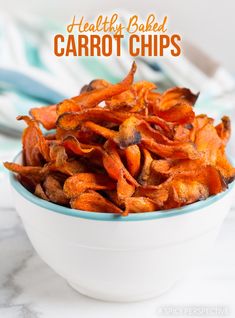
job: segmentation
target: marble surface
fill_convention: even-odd
[[[27,237],[20,220],[15,210],[9,207],[1,208],[0,209],[0,318],[67,318],[80,317],[84,318],[91,317],[99,318],[122,317],[152,318],[162,316],[192,317],[197,316],[228,316],[235,317],[235,251],[234,247],[235,241],[235,209],[231,210],[224,223],[215,245],[209,254],[189,274],[170,291],[158,298],[138,303],[107,303],[91,299],[81,295],[68,286],[66,282],[49,268],[34,251]]]

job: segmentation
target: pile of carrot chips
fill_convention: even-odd
[[[5,167],[17,174],[20,181],[27,189],[42,199],[79,210],[114,213],[125,216],[131,213],[158,211],[184,206],[224,191],[235,176],[235,170],[226,157],[225,148],[230,136],[230,120],[226,115],[218,125],[214,126],[214,120],[203,114],[196,116],[193,108],[198,96],[186,88],[174,87],[161,94],[157,92],[155,84],[145,81],[133,83],[136,66],[133,62],[130,72],[120,83],[113,84],[101,79],[94,80],[81,89],[80,95],[63,101],[57,105],[32,109],[29,116],[19,116],[17,120],[24,120],[27,126],[22,135],[23,153],[23,165],[6,162]],[[39,124],[50,132],[43,134]]]

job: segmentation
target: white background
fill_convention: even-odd
[[[13,11],[32,12],[47,17],[57,19],[58,22],[69,21],[73,15],[79,16],[82,14],[91,15],[104,14],[105,11],[119,9],[126,9],[138,14],[142,13],[145,14],[152,12],[156,13],[160,17],[165,14],[169,16],[169,29],[174,32],[179,32],[184,36],[190,39],[196,44],[200,46],[219,61],[223,63],[231,72],[235,74],[235,13],[235,0],[136,0],[121,0],[117,1],[105,0],[68,0],[64,1],[54,0],[0,0],[0,10]]]

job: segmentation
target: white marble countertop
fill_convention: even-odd
[[[93,317],[97,318],[128,317],[154,318],[159,316],[194,317],[193,312],[200,317],[228,316],[235,317],[235,210],[231,210],[223,225],[215,246],[202,262],[169,292],[161,297],[138,303],[107,303],[91,299],[81,295],[69,287],[65,281],[51,270],[39,257],[34,251],[26,235],[19,218],[14,210],[10,208],[1,208],[0,213],[0,318],[67,318],[80,317],[84,318]]]

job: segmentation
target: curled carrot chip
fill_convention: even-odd
[[[165,204],[170,208],[178,207],[184,205],[185,205],[185,203],[189,204],[197,201],[206,199],[209,195],[208,187],[201,183],[197,181],[187,180],[182,179],[180,180],[175,180],[171,185],[171,195],[170,200]]]
[[[83,124],[83,127],[87,128],[91,130],[95,133],[102,136],[107,139],[114,139],[117,134],[116,132],[112,130],[101,126],[97,124],[90,121],[88,121]]]
[[[146,109],[146,99],[149,91],[150,91],[156,88],[155,84],[146,81],[142,81],[133,84],[128,91],[126,91],[118,95],[111,98],[110,100],[106,101],[106,104],[109,109],[127,110],[131,112],[139,112],[145,109]]]
[[[221,192],[226,189],[226,184],[219,171],[215,167],[211,166],[205,166],[197,169],[197,170],[188,171],[174,176],[169,180],[165,183],[166,188],[171,188],[171,193],[173,193],[174,199],[171,204],[175,202],[181,205],[188,204],[200,200],[206,199],[209,195],[213,195]],[[169,206],[172,207],[172,205]]]
[[[216,161],[218,149],[221,147],[222,143],[221,139],[219,137],[215,128],[211,123],[207,123],[206,125],[199,129],[196,133],[195,140],[195,144],[198,150],[199,151],[203,153],[204,161],[208,164],[214,164]]]
[[[143,150],[144,160],[141,172],[138,178],[139,183],[142,185],[148,184],[147,183],[148,179],[150,176],[151,169],[151,165],[153,161],[153,159],[150,153],[147,149],[144,148]]]
[[[47,171],[54,172],[59,172],[65,175],[67,175],[71,176],[78,173],[87,171],[87,168],[85,164],[75,159],[69,158],[63,165],[59,165],[54,162],[52,162],[43,167],[45,168],[43,169],[47,169]]]
[[[157,126],[161,127],[164,132],[165,132],[167,136],[172,136],[172,131],[174,127],[171,123],[165,121],[161,118],[157,116],[153,115],[149,116],[147,116],[137,117],[146,120],[147,122],[151,124],[155,124]]]
[[[203,165],[203,161],[199,159],[197,160],[181,159],[183,160],[153,160],[151,167],[152,170],[159,173],[164,174],[172,175],[178,173],[182,173],[182,172],[195,170]]]
[[[62,166],[60,166],[57,170],[65,174],[69,175],[73,175],[79,173],[88,171],[85,165],[79,161],[75,159],[70,159]]]
[[[129,213],[144,212],[149,212],[158,210],[158,205],[152,200],[148,198],[144,197],[130,197],[132,198],[127,198],[125,201],[125,210],[122,214],[123,216],[127,216]]]
[[[231,135],[231,122],[228,116],[223,116],[222,118],[222,122],[215,127],[217,132],[217,133],[224,144],[225,145],[226,145]]]
[[[136,191],[134,196],[139,197],[146,197],[152,200],[158,207],[158,209],[162,209],[169,196],[169,190],[158,186],[145,186],[143,187],[139,187]]]
[[[189,123],[192,122],[195,116],[195,115],[192,109],[191,105],[185,103],[181,103],[179,104],[175,104],[177,105],[171,107],[171,108],[164,111],[158,110],[160,111],[155,111],[156,115],[168,122],[175,122],[179,124]]]
[[[63,191],[63,187],[62,186],[55,176],[49,175],[48,175],[45,180],[43,184],[43,188],[44,186],[46,196],[48,197],[50,201],[61,205],[67,205],[69,201],[68,200]]]
[[[51,161],[55,162],[55,165],[59,167],[59,166],[63,166],[66,162],[68,158],[67,154],[64,147],[55,143],[50,146],[50,157]]]
[[[216,168],[212,166],[208,166],[206,169],[206,173],[202,172],[202,176],[204,183],[207,183],[210,195],[214,195],[223,191],[227,188],[227,185],[224,179],[221,174]]]
[[[176,87],[168,90],[161,95],[161,97],[157,96],[154,100],[154,94],[149,94],[149,100],[151,104],[152,102],[153,111],[156,115],[167,121],[172,122],[176,122],[180,124],[192,122],[195,116],[192,107],[195,103],[198,97],[198,95],[193,94],[189,89]]]
[[[188,104],[193,107],[195,103],[199,95],[200,94],[193,94],[189,89],[185,88],[174,87],[164,92],[161,97],[159,105],[157,106],[161,111],[167,110],[178,104],[182,103],[183,102]]]
[[[123,171],[123,173],[128,181],[132,184],[136,186],[138,186],[138,182],[136,181],[125,167],[122,162],[117,150],[116,145],[112,142],[107,142],[106,145],[105,150],[103,154],[103,163],[104,167],[111,178],[118,180],[119,178],[120,172]]]
[[[83,122],[90,121],[97,123],[105,123],[103,122],[109,123],[120,124],[126,120],[128,120],[130,116],[134,116],[137,120],[145,120],[150,123],[160,127],[168,134],[166,135],[171,135],[173,127],[172,127],[167,123],[160,118],[156,116],[146,116],[138,114],[134,114],[126,112],[111,111],[107,109],[97,107],[92,109],[87,109],[80,112],[67,112],[60,115],[57,121],[57,136],[58,134],[58,127],[59,129],[60,135],[64,135],[67,130],[70,135],[74,131],[82,127]]]
[[[105,212],[121,214],[122,210],[98,193],[90,190],[90,191],[82,193],[78,196],[75,197],[71,199],[70,203],[72,208],[75,209],[88,211],[93,212]]]
[[[215,165],[218,170],[219,170],[226,182],[228,184],[234,180],[235,176],[235,169],[229,161],[226,156],[224,146],[222,146],[218,151],[217,156],[218,154]]]
[[[171,140],[166,136],[165,136],[163,132],[156,129],[152,127],[151,126],[150,124],[143,120],[140,121],[136,123],[136,130],[140,133],[143,140],[150,139],[152,139],[157,142],[160,143],[169,145],[170,144],[175,145],[173,144],[178,144],[178,143]]]
[[[15,163],[8,162],[4,162],[4,166],[9,170],[15,173],[17,173],[21,175],[27,175],[25,176],[30,175],[39,176],[44,175],[45,171],[45,169],[39,166],[23,166],[19,164]]]
[[[71,135],[70,135],[63,139],[62,144],[65,148],[71,150],[74,154],[81,155],[87,154],[94,150],[94,146],[89,145],[85,145],[79,142],[77,138]]]
[[[68,198],[71,198],[76,196],[87,190],[110,190],[115,189],[115,183],[107,176],[102,174],[92,173],[79,173],[70,177],[65,181],[64,186],[64,192]]]
[[[71,112],[65,113],[60,116],[59,117],[57,121],[57,125],[61,128],[65,130],[74,130],[81,126],[81,124],[85,121],[102,122],[106,121],[115,123],[120,124],[121,122],[129,117],[129,113],[113,112],[107,109],[100,108],[96,107],[96,108],[82,110],[81,112]]]
[[[43,180],[39,180],[41,179],[33,176],[35,175],[29,175],[29,176],[21,174],[18,174],[17,177],[18,181],[29,191],[32,193],[36,192],[35,191],[35,188],[38,183],[42,181]]]
[[[171,168],[172,164],[170,160],[160,159],[156,160],[153,160],[151,164],[151,169],[156,172],[163,174],[165,174],[169,173],[169,172]],[[191,160],[190,161],[191,163]]]
[[[34,194],[40,198],[47,201],[50,201],[45,192],[44,191],[44,190],[40,183],[38,183],[35,188]]]
[[[51,105],[49,106],[37,108],[32,108],[30,111],[30,113],[35,120],[42,124],[45,129],[50,130],[56,128],[56,122],[58,115],[57,117],[56,109],[56,105]]]
[[[58,104],[57,105],[56,111],[57,117],[62,114],[66,112],[72,112],[81,111],[82,109],[82,107],[77,104],[73,99],[67,99]]]
[[[127,163],[127,166],[128,170],[133,177],[135,177],[137,176],[140,169],[141,163],[141,153],[139,148],[138,145],[132,145],[124,149]]]
[[[192,132],[194,129],[194,127],[192,123],[187,123],[189,124],[184,124],[176,125],[174,128],[174,140],[177,141],[185,142],[194,141],[193,133]]]
[[[193,143],[189,142],[176,145],[168,145],[160,144],[150,139],[146,139],[148,140],[143,140],[142,143],[147,149],[163,158],[188,159],[186,158],[192,159],[196,159],[200,158],[200,153]]]
[[[134,185],[129,183],[124,175],[123,171],[121,169],[117,184],[117,194],[118,200],[119,202],[123,202],[126,198],[130,197],[134,194],[135,190],[135,186]]]
[[[27,116],[18,116],[17,119],[19,120],[23,120],[27,123],[28,127],[24,130],[22,138],[23,150],[24,158],[26,165],[37,166],[37,165],[41,165],[41,158],[43,158],[47,161],[50,161],[49,148],[45,138],[42,133],[36,121]]]
[[[89,144],[91,144],[93,145],[100,141],[99,140],[98,136],[90,130],[87,129],[83,127],[80,128],[82,129],[76,130],[63,130],[62,128],[58,127],[57,127],[56,131],[55,138],[58,142],[63,144],[63,141],[67,140],[68,137],[68,140],[71,136],[75,138],[80,144],[82,148],[90,148]]]

